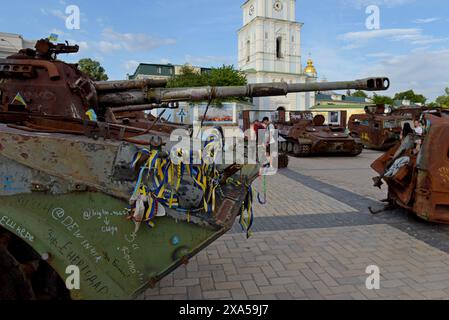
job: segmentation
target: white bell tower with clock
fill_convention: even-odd
[[[316,76],[303,73],[301,58],[301,29],[303,24],[296,21],[296,0],[246,0],[242,6],[243,16],[243,26],[238,32],[238,45],[239,51],[238,58],[240,70],[244,71],[249,83],[277,82],[282,81],[290,83],[303,83],[316,81]],[[286,97],[254,98],[254,104],[260,110],[276,110],[280,108],[287,110],[305,110],[315,105],[315,95],[308,93],[300,94],[290,94]]]

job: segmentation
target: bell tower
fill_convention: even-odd
[[[300,73],[301,69],[300,42],[300,33],[302,24],[295,21],[296,0],[248,0],[242,5],[243,13],[243,20],[244,26],[239,32],[239,64],[242,70],[251,69],[263,71],[276,71],[290,73]]]
[[[313,80],[310,74],[303,73],[301,58],[301,31],[303,24],[296,21],[296,0],[247,0],[242,4],[243,20],[243,26],[238,32],[238,42],[239,52],[238,56],[239,68],[246,74],[249,83],[256,83],[285,81],[291,83],[303,83]],[[275,110],[282,107],[288,110],[304,110],[314,105],[310,94],[290,94],[286,97],[272,98],[258,98],[253,101],[260,110]]]

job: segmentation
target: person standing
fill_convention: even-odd
[[[264,166],[267,167],[269,166],[272,167],[272,154],[271,145],[275,143],[274,132],[275,134],[275,128],[273,124],[268,117],[264,117],[263,122],[263,123],[265,127],[265,144],[267,160],[268,158],[269,162]]]
[[[414,123],[414,129],[416,137],[415,143],[416,143],[415,153],[419,153],[420,149],[421,151],[422,139],[424,131],[420,122],[421,121],[415,120]]]
[[[259,120],[255,120],[253,126],[253,128],[255,135],[257,143],[257,146],[259,143],[259,131],[265,129],[264,127]]]
[[[251,124],[250,129],[250,134],[249,132],[251,143],[255,141],[255,145],[251,144],[250,142],[250,147],[251,153],[255,158],[257,162],[259,158],[259,151],[258,153],[259,147],[259,133],[260,131],[265,129],[265,128],[261,122],[257,119]]]
[[[421,124],[420,121],[416,120],[417,121],[414,121],[415,134],[419,137],[422,137],[423,135],[423,129]]]
[[[404,124],[403,129],[401,133],[401,140],[404,140],[408,135],[412,135],[414,134],[414,130],[412,129],[410,124],[408,122]]]

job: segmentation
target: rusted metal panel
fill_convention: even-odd
[[[449,118],[442,116],[438,117],[427,113],[424,117],[428,125],[426,135],[421,140],[423,141],[418,155],[415,148],[404,149],[405,141],[402,145],[398,145],[383,155],[372,164],[372,168],[382,176],[387,183],[389,190],[389,199],[393,202],[412,211],[418,216],[423,219],[434,222],[449,224]],[[405,155],[411,159],[408,165],[401,168],[394,176],[389,178],[383,177],[383,175],[396,159]]]
[[[360,114],[352,115],[348,123],[348,128],[351,134],[352,135],[361,139],[366,148],[377,150],[387,150],[391,148],[400,141],[400,133],[401,133],[404,123],[419,119],[420,115],[426,108],[422,107],[416,108],[403,108],[396,109],[386,115],[384,105],[380,105],[376,106],[367,106],[366,113],[364,114]]]
[[[108,141],[96,141],[83,137],[53,134],[40,134],[23,132],[0,125],[0,142],[2,146],[1,155],[21,164],[63,179],[67,177],[74,183],[84,184],[118,197],[125,199],[129,197],[132,184],[114,177],[118,166],[126,166],[126,164],[120,164],[115,161],[124,152],[128,155],[133,154],[137,151],[137,147],[131,144]],[[127,165],[130,166],[131,156]]]

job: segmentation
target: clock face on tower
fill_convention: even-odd
[[[277,0],[275,1],[273,6],[275,10],[279,12],[283,9],[283,5],[281,1]]]
[[[251,5],[249,9],[249,15],[252,16],[254,15],[255,9],[254,5]]]

